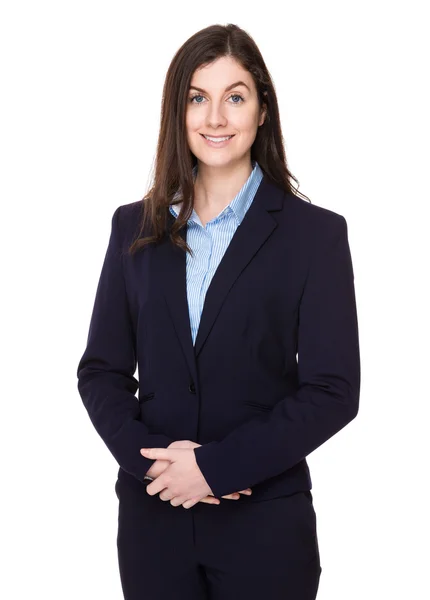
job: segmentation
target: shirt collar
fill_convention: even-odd
[[[233,212],[239,226],[242,221],[248,208],[253,199],[255,192],[263,177],[263,173],[257,161],[252,160],[253,169],[249,177],[233,200],[225,207],[217,217],[217,218],[227,211]],[[169,206],[170,211],[176,218],[180,211],[183,202]],[[197,215],[194,210],[189,220],[190,221],[196,220],[199,224],[200,222]],[[192,170],[194,182],[196,177],[198,165],[196,164]],[[179,192],[177,192],[173,199],[177,198],[179,196]]]

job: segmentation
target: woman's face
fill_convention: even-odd
[[[250,150],[256,136],[259,125],[263,124],[265,115],[259,108],[256,88],[251,74],[230,57],[222,57],[209,65],[197,70],[193,74],[188,95],[186,118],[187,139],[190,149],[199,161],[209,166],[223,167],[231,165],[250,156]],[[202,135],[217,137],[233,136],[230,140],[219,145],[208,143]]]

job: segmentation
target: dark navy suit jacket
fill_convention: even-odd
[[[119,206],[113,214],[111,234],[96,293],[86,347],[78,366],[78,389],[92,422],[119,465],[118,477],[142,479],[154,461],[139,454],[142,447],[167,447],[172,441],[188,439],[203,445],[194,450],[197,463],[216,498],[251,486],[254,494],[240,501],[254,501],[311,489],[312,484],[306,457],[358,415],[360,385],[360,358],[353,270],[345,217],[284,192],[264,175],[252,203],[219,264],[207,292],[195,345],[192,341],[186,291],[186,255],[166,237],[160,245],[152,244],[131,257],[124,253],[136,232],[143,201]],[[169,228],[175,219],[168,211]]]

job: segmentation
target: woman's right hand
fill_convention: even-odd
[[[167,460],[157,459],[146,473],[150,477],[154,479],[161,475],[171,462]],[[171,443],[167,448],[195,448],[201,445],[189,440],[179,440]],[[250,495],[252,491],[250,487],[245,490],[223,496],[221,498],[238,500],[240,498],[240,494]],[[199,501],[200,502],[212,504],[220,504],[220,500],[212,495],[209,495]]]

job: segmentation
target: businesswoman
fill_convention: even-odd
[[[111,234],[96,293],[86,348],[78,366],[78,391],[96,429],[120,466],[115,488],[119,503],[117,546],[121,581],[125,600],[310,600],[316,598],[321,570],[311,478],[305,457],[350,422],[358,414],[360,365],[354,279],[345,217],[304,200],[293,187],[284,152],[277,101],[272,80],[257,46],[248,34],[232,24],[211,26],[190,37],[173,57],[165,82],[153,188],[142,200],[120,205],[113,214]]]

